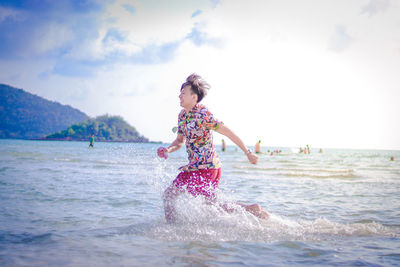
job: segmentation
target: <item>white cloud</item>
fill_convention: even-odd
[[[7,19],[15,20],[20,19],[18,18],[21,12],[20,12],[17,10],[10,8],[8,8],[0,6],[0,23],[1,23]]]
[[[361,12],[364,13],[371,15],[369,16],[375,15],[379,13],[384,12],[388,9],[390,5],[390,1],[388,0],[370,0],[368,4],[361,7]]]
[[[334,51],[340,52],[344,50],[351,44],[352,40],[353,39],[349,36],[345,27],[341,25],[337,25],[329,43],[329,48]]]
[[[134,1],[120,0],[114,2],[109,5],[100,20],[97,37],[94,39],[85,39],[82,43],[73,46],[65,57],[76,60],[81,60],[98,61],[99,65],[104,60],[113,62],[130,60],[134,63],[152,63],[171,58],[172,57],[162,53],[172,53],[175,48],[191,34],[195,33],[198,34],[190,37],[194,40],[199,42],[199,33],[197,25],[202,16],[203,11],[198,13],[194,18],[190,15],[200,8],[208,11],[211,7],[211,3],[207,1],[184,1],[186,2],[176,1],[161,2],[153,1]],[[202,43],[208,43],[214,45],[220,45],[219,40],[211,37],[204,33],[200,37]],[[114,36],[110,36],[110,32],[114,32]],[[119,38],[113,38],[117,33]]]
[[[183,39],[187,34],[191,32],[195,20],[190,15],[200,7],[209,8],[206,1],[195,2],[169,1],[156,2],[152,1],[123,1],[117,1],[108,7],[104,21],[110,21],[109,24],[117,28],[122,32],[126,34],[127,40],[135,47],[132,49],[136,51],[136,48],[146,46],[150,44],[154,44],[158,45]],[[135,9],[134,13],[127,11],[123,5],[130,3]],[[104,27],[110,27],[106,23]]]
[[[50,23],[43,25],[33,30],[33,42],[31,45],[32,50],[26,52],[34,53],[38,55],[42,55],[48,53],[50,53],[64,46],[74,40],[75,35],[71,29],[66,25],[59,23],[54,22],[50,22]]]

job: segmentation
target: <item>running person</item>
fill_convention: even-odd
[[[169,153],[179,150],[185,143],[188,155],[189,163],[179,168],[181,172],[168,188],[165,190],[163,199],[165,211],[165,217],[168,222],[172,222],[176,219],[175,200],[178,195],[186,191],[195,196],[203,195],[209,203],[215,203],[215,190],[218,186],[221,175],[221,165],[213,141],[212,129],[232,140],[245,154],[252,164],[256,164],[258,160],[258,156],[248,149],[240,138],[231,130],[221,122],[215,119],[213,115],[206,106],[198,103],[206,96],[209,86],[198,74],[191,74],[181,86],[179,98],[180,98],[180,106],[183,108],[178,117],[178,126],[177,137],[168,148],[162,147],[158,148],[158,156],[167,158]],[[266,219],[270,215],[257,204],[249,205],[239,204],[247,211],[258,217]],[[231,211],[224,205],[220,205],[227,211]]]

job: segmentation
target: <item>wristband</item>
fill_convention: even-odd
[[[248,155],[252,153],[251,149],[247,149],[246,153],[244,154]]]

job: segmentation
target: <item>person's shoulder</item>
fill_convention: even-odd
[[[202,110],[207,110],[208,108],[203,104],[198,103],[197,106],[196,104],[197,109]]]
[[[209,114],[211,113],[208,108],[209,107],[204,106],[206,105],[201,104],[197,104],[198,113],[203,114]]]
[[[179,118],[184,116],[186,113],[185,109],[182,109],[179,114],[178,116]]]
[[[184,109],[182,109],[179,114],[178,117],[178,122],[182,121],[186,119],[188,115],[188,112]]]

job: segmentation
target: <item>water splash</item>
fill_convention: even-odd
[[[294,220],[282,217],[273,213],[268,220],[260,219],[247,212],[229,196],[218,191],[218,203],[214,205],[206,204],[202,197],[194,197],[189,194],[184,194],[177,198],[176,202],[177,222],[168,225],[163,217],[151,222],[130,226],[122,232],[139,234],[150,238],[173,241],[194,241],[215,242],[234,241],[267,242],[291,240],[302,241],[311,241],[348,236],[377,236],[400,237],[400,229],[387,227],[376,222],[370,221],[349,224],[337,223],[324,218],[313,220]],[[161,197],[164,191],[175,177],[175,170],[162,159],[157,159],[157,163],[154,171],[155,175],[148,181]],[[232,212],[227,212],[220,206],[227,203],[232,208]],[[342,171],[352,173],[352,171],[344,170],[334,170],[331,175],[336,175]]]
[[[314,241],[330,239],[336,239],[347,236],[377,236],[400,237],[400,229],[387,227],[375,222],[344,224],[333,222],[324,218],[317,219],[312,221],[287,219],[275,214],[271,214],[269,220],[260,219],[249,213],[239,206],[231,203],[234,208],[234,212],[227,212],[218,205],[207,205],[201,197],[195,198],[189,195],[184,194],[177,199],[176,206],[178,216],[178,220],[172,224],[167,224],[164,218],[159,218],[155,220],[126,227],[119,229],[118,234],[130,234],[141,235],[151,239],[173,241],[192,241],[215,242],[241,241],[252,242],[270,242],[290,240],[301,241]]]

